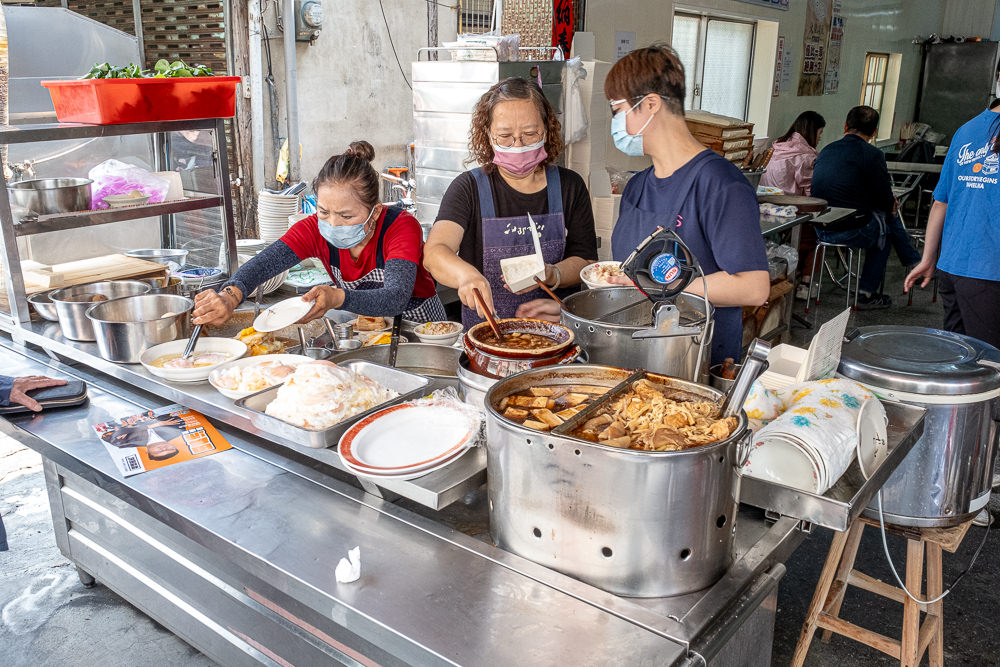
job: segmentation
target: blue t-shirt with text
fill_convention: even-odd
[[[934,200],[948,204],[941,240],[941,252],[937,267],[946,272],[963,277],[1000,281],[1000,263],[997,258],[1000,247],[1000,155],[992,149],[1000,126],[1000,113],[987,110],[960,127],[953,137],[938,184],[934,191]]]

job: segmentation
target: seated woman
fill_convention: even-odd
[[[463,308],[462,319],[466,327],[481,321],[484,315],[474,297],[474,287],[479,289],[486,303],[500,317],[542,317],[558,321],[558,316],[545,308],[551,301],[536,287],[514,295],[505,287],[499,260],[534,253],[527,215],[531,214],[541,237],[542,254],[546,264],[544,282],[553,289],[575,288],[581,283],[580,270],[597,258],[596,235],[589,191],[580,176],[573,171],[553,165],[562,149],[560,125],[551,106],[537,85],[522,78],[508,78],[491,87],[475,106],[470,133],[470,152],[480,166],[457,177],[447,189],[425,248],[425,265],[438,282],[457,289]]]
[[[367,316],[393,316],[401,314],[406,319],[421,322],[445,319],[444,308],[436,294],[435,282],[421,264],[422,229],[413,216],[397,208],[379,203],[379,177],[371,165],[375,150],[367,141],[356,141],[343,154],[330,157],[312,184],[317,197],[317,213],[294,224],[281,238],[243,265],[219,291],[207,290],[197,295],[193,318],[194,324],[223,324],[246,296],[272,277],[309,258],[320,259],[335,284],[315,286],[301,298],[314,304],[301,323],[322,317],[329,309],[340,309]]]
[[[774,141],[772,158],[760,181],[761,185],[778,188],[787,194],[809,196],[818,147],[826,122],[822,115],[813,111],[805,111],[800,114],[786,133]],[[799,244],[799,265],[801,273],[801,282],[795,297],[802,300],[807,298],[817,237],[812,224],[801,225],[801,234]]]

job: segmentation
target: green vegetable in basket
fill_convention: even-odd
[[[143,70],[140,65],[130,63],[126,66],[111,66],[110,63],[96,64],[81,78],[90,79],[169,78],[214,76],[212,68],[202,65],[189,65],[179,60],[171,62],[165,59],[160,59],[155,64],[152,70]]]

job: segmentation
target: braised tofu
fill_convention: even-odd
[[[546,431],[550,430],[550,426],[542,422],[529,419],[523,422],[523,427],[529,428],[540,431]]]
[[[526,396],[516,395],[511,398],[510,402],[519,407],[532,408],[547,408],[550,399],[543,396],[536,397],[534,396]]]
[[[583,410],[587,406],[579,405],[578,406],[567,408],[563,410],[556,412],[555,414],[565,421],[568,420]]]
[[[529,393],[534,396],[539,397],[539,396],[550,397],[554,394],[554,389],[546,387],[533,387],[529,389]]]
[[[569,388],[571,392],[586,394],[592,396],[601,396],[610,391],[609,387],[585,385],[571,385]]]
[[[567,407],[574,407],[582,404],[592,399],[589,395],[581,393],[568,393],[568,394],[560,398],[560,402]]]
[[[503,416],[509,419],[520,422],[527,418],[530,414],[528,410],[513,407],[509,407],[503,412]]]
[[[562,419],[548,409],[537,409],[532,411],[533,416],[550,427],[553,428],[563,423]]]

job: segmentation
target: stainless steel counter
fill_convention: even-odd
[[[803,539],[796,520],[787,517],[769,524],[758,510],[744,509],[737,522],[737,561],[724,578],[709,589],[683,597],[647,600],[619,598],[503,551],[472,535],[483,535],[489,519],[481,489],[443,511],[417,506],[415,511],[363,492],[346,473],[274,449],[263,438],[220,422],[219,427],[234,446],[230,451],[122,479],[90,427],[94,422],[171,403],[171,398],[89,368],[72,367],[0,338],[0,365],[7,374],[71,375],[88,381],[91,398],[86,406],[0,420],[0,429],[42,453],[58,546],[79,567],[83,580],[92,575],[206,654],[223,663],[316,664],[322,661],[349,664],[695,664],[756,665],[769,663],[777,585],[784,571],[782,563]],[[362,579],[349,585],[334,582],[335,563],[353,546],[361,546]]]

